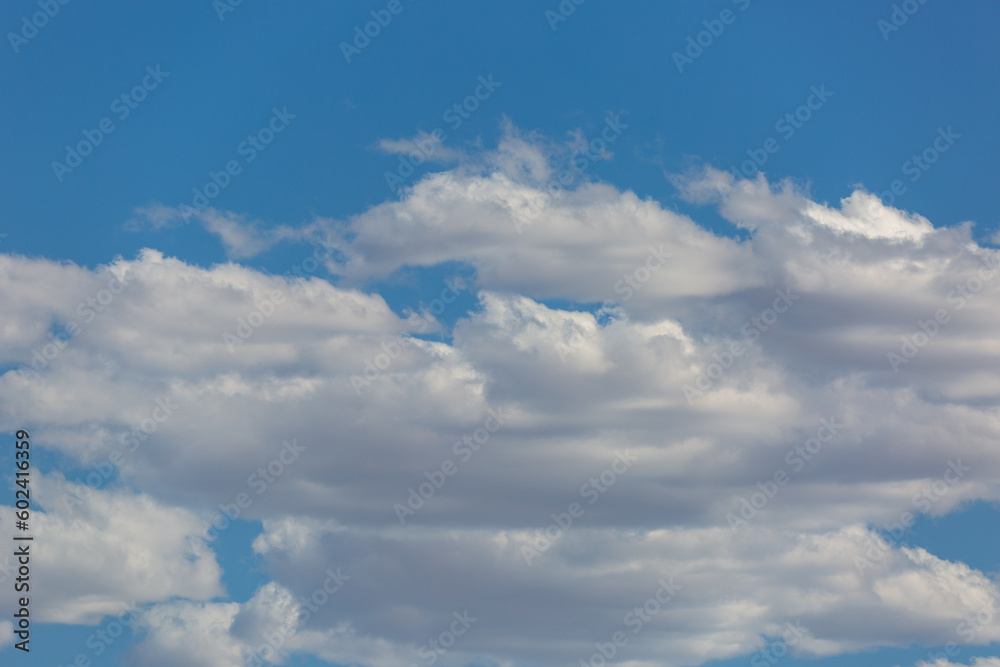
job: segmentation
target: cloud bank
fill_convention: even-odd
[[[54,622],[93,623],[134,597],[143,606],[143,640],[127,654],[130,664],[238,665],[303,651],[333,662],[372,665],[469,663],[576,665],[612,645],[616,659],[638,665],[690,665],[754,652],[792,623],[806,628],[793,653],[822,656],[911,643],[976,645],[1000,640],[1000,623],[974,621],[1000,594],[993,576],[894,539],[918,514],[942,515],[970,502],[1000,500],[999,252],[974,242],[970,223],[944,229],[858,189],[836,205],[815,201],[795,183],[741,180],[709,167],[673,178],[683,198],[709,207],[749,234],[744,241],[717,235],[687,216],[607,184],[584,180],[569,190],[546,188],[554,168],[547,147],[510,133],[483,160],[424,177],[401,195],[345,221],[315,220],[305,232],[261,232],[235,214],[212,211],[202,220],[238,259],[284,239],[323,238],[338,251],[322,257],[337,286],[315,274],[290,280],[232,263],[203,268],[152,250],[92,270],[49,260],[0,254],[4,375],[0,379],[4,429],[31,428],[33,438],[97,473],[111,460],[106,489],[84,493],[86,478],[44,477],[39,533],[51,544],[82,554],[73,568],[39,561],[41,615]],[[478,307],[459,318],[447,343],[421,339],[435,313],[395,313],[369,285],[403,270],[453,262],[473,268]],[[225,523],[222,507],[264,523],[254,546],[272,580],[248,602],[226,602],[212,548],[211,522]],[[85,556],[112,541],[119,567]],[[332,593],[323,585],[340,570],[347,576]],[[12,507],[0,510],[7,531]],[[337,603],[316,602],[317,590]]]

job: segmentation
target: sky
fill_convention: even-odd
[[[6,444],[0,449],[0,655],[4,664],[150,667],[272,665],[571,667],[784,666],[1000,667],[1000,215],[996,176],[1000,6],[987,0],[811,3],[734,0],[614,3],[589,0],[483,2],[183,0],[144,3],[12,0],[0,6],[0,139],[0,427]],[[19,525],[18,489],[29,495],[26,528]],[[29,542],[26,576],[14,551]]]

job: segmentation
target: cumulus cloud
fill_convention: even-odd
[[[923,661],[918,663],[916,667],[1000,667],[1000,658],[992,657],[976,657],[969,663],[953,663],[943,658],[932,662]]]
[[[556,169],[551,147],[511,130],[494,152],[444,173],[426,175],[395,201],[378,205],[341,224],[317,219],[308,228],[338,250],[325,265],[345,282],[334,285],[315,276],[292,280],[231,263],[201,268],[152,250],[93,269],[44,260],[0,255],[3,364],[36,369],[0,376],[3,428],[32,427],[32,437],[88,467],[121,455],[108,489],[88,500],[89,525],[47,517],[50,542],[85,547],[97,525],[123,532],[149,514],[173,526],[162,535],[140,532],[140,548],[166,553],[148,567],[175,573],[158,582],[132,664],[200,663],[185,652],[203,644],[214,665],[235,664],[257,649],[268,627],[288,630],[281,651],[312,653],[332,662],[384,665],[413,661],[465,611],[479,619],[440,659],[576,665],[619,629],[629,634],[621,659],[640,664],[693,664],[750,653],[792,621],[809,629],[794,651],[819,656],[920,642],[982,644],[1000,639],[997,618],[963,636],[956,627],[991,604],[998,591],[989,575],[888,538],[919,514],[942,515],[976,501],[1000,501],[1000,382],[998,252],[975,243],[970,223],[944,229],[858,189],[836,205],[813,201],[803,187],[704,169],[674,178],[683,197],[707,205],[749,232],[745,241],[720,236],[653,200],[585,179],[570,188],[547,188]],[[180,545],[241,494],[250,500],[240,516],[264,521],[254,547],[272,580],[249,603],[218,602],[210,553],[192,563]],[[477,307],[458,318],[448,343],[422,339],[434,321],[428,313],[395,313],[369,285],[405,269],[455,263],[474,269]],[[50,617],[92,621],[131,589],[127,575],[50,599]],[[308,602],[337,567],[350,577],[331,605]],[[639,625],[631,613],[651,600],[663,608]],[[667,604],[656,600],[661,580],[682,586]],[[262,247],[232,231],[233,252]],[[179,585],[195,569],[206,594]],[[72,321],[78,333],[59,338]]]
[[[136,623],[137,629],[146,631],[144,639],[125,656],[126,663],[151,667],[166,667],[179,664],[192,665],[198,667],[239,667],[246,665],[244,647],[229,635],[229,630],[240,605],[233,603],[207,603],[173,602],[156,606],[141,616]]]
[[[225,593],[220,581],[221,570],[212,551],[202,547],[194,540],[203,530],[197,516],[188,510],[167,506],[145,495],[97,490],[67,482],[58,474],[33,478],[32,489],[36,502],[31,524],[36,546],[31,551],[31,608],[39,622],[94,624],[107,615],[117,615],[136,606],[181,597],[203,601]],[[0,521],[4,527],[4,536],[9,542],[14,521],[14,507],[0,507]],[[5,612],[13,613],[14,599],[7,598],[3,606]],[[11,577],[17,565],[10,562]]]
[[[310,609],[318,609],[309,599],[303,597],[303,603],[296,601],[288,590],[272,582],[262,586],[246,604],[173,602],[156,606],[139,617],[135,627],[142,632],[142,641],[125,656],[126,663],[153,667],[181,664],[203,665],[207,667],[239,667],[243,665],[283,664],[292,652],[307,653],[332,662],[389,667],[412,661],[422,647],[394,644],[384,639],[360,635],[348,621],[320,629],[306,628],[300,620],[310,616]],[[464,655],[451,652],[442,664],[458,664],[454,657]]]

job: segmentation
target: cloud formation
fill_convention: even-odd
[[[137,553],[158,554],[135,567],[160,579],[143,584],[147,637],[130,655],[131,664],[239,664],[283,627],[283,651],[303,651],[343,664],[425,664],[430,647],[465,611],[478,619],[438,658],[449,665],[481,657],[503,663],[579,664],[619,630],[629,638],[616,658],[640,664],[690,665],[753,652],[792,621],[809,629],[792,650],[801,655],[828,655],[917,642],[979,644],[1000,640],[997,619],[963,637],[957,627],[999,594],[989,575],[890,539],[919,513],[942,515],[973,501],[1000,501],[1000,381],[998,252],[973,241],[970,224],[943,229],[857,189],[833,207],[789,182],[739,181],[711,167],[674,178],[683,197],[717,209],[750,235],[743,241],[716,235],[688,217],[610,185],[586,181],[568,190],[545,190],[554,169],[548,149],[510,133],[483,160],[417,181],[403,196],[339,223],[318,219],[308,228],[338,248],[325,267],[355,289],[313,277],[292,280],[231,263],[201,268],[151,250],[92,270],[45,260],[0,255],[3,364],[37,369],[0,376],[4,429],[32,426],[32,438],[89,467],[121,454],[108,490],[94,491],[71,519],[57,498],[70,483],[53,476],[41,527],[50,542],[87,550],[94,534],[126,534]],[[396,314],[369,285],[406,269],[454,262],[474,268],[478,306],[455,323],[450,343],[423,340],[429,313]],[[248,603],[219,602],[218,572],[209,551],[192,561],[188,541],[233,503],[265,528],[254,544],[272,580]],[[47,619],[93,623],[120,597],[137,596],[128,575],[104,580],[84,562],[68,592],[44,598]],[[232,213],[205,216],[236,258],[260,251],[260,234]],[[350,577],[333,604],[305,604],[337,567]],[[681,587],[655,614],[644,610],[663,580]],[[265,233],[269,239],[308,238],[299,231]],[[303,450],[290,460],[285,443],[294,439]],[[358,391],[369,361],[378,372]],[[615,460],[624,453],[634,462],[625,472]]]

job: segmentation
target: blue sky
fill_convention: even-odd
[[[289,664],[426,664],[418,649],[463,604],[486,612],[444,664],[574,665],[613,633],[628,599],[645,599],[668,570],[691,582],[667,613],[616,659],[644,664],[743,665],[796,614],[813,624],[811,637],[781,664],[914,666],[956,635],[955,627],[995,586],[1000,559],[997,287],[984,277],[960,305],[950,291],[995,255],[1000,236],[1000,190],[991,186],[996,165],[1000,7],[985,0],[810,3],[734,0],[616,3],[588,1],[271,3],[194,0],[135,4],[11,0],[0,9],[3,30],[0,176],[3,331],[3,431],[32,431],[43,539],[86,555],[99,534],[164,521],[163,539],[139,529],[143,568],[119,553],[40,583],[31,655],[0,647],[5,661],[68,665],[81,652],[95,665],[239,664],[271,628],[299,628],[280,657]],[[514,547],[576,496],[577,484],[627,446],[649,462],[604,496],[540,567],[520,571],[490,548]],[[875,575],[819,565],[812,581],[803,553],[846,553],[846,541],[877,535],[958,457],[973,468],[897,541]],[[833,413],[849,425],[742,534],[728,530],[724,516]],[[400,526],[391,508],[501,403],[517,415],[447,485],[410,526]],[[295,435],[307,452],[204,551],[187,553],[183,538],[249,485],[243,481]],[[165,398],[183,406],[97,486],[86,508],[69,511],[59,500]],[[85,642],[122,598],[142,599],[143,625],[97,657]],[[338,562],[356,576],[335,604],[297,622],[293,599],[309,594]],[[993,620],[952,659],[955,664],[1000,665],[1000,621]],[[783,287],[803,295],[740,352],[721,360]],[[28,385],[18,371],[71,321],[83,329]],[[116,277],[126,285],[92,321],[79,309]],[[912,357],[898,347],[943,309],[948,317]],[[543,200],[541,215],[520,228],[519,206]],[[305,280],[281,279],[310,256],[318,258]],[[545,187],[576,162],[570,184],[549,196]],[[421,145],[421,164],[402,175],[398,166]],[[257,309],[263,315],[247,337],[237,327]],[[14,466],[13,449],[0,451],[5,480]],[[382,350],[392,366],[364,374]],[[40,581],[60,564],[40,556]],[[638,282],[624,299],[619,280]],[[355,41],[380,19],[376,36]],[[716,358],[722,378],[706,376]]]
[[[443,127],[442,113],[474,91],[478,76],[492,73],[503,86],[456,131],[448,131],[447,145],[494,144],[504,114],[519,126],[560,140],[569,130],[595,128],[608,111],[625,114],[630,126],[613,160],[594,170],[597,177],[668,204],[677,193],[662,176],[697,158],[721,168],[737,165],[774,132],[775,121],[805,102],[811,85],[826,84],[835,97],[764,166],[770,178],[790,177],[808,183],[819,201],[838,201],[857,183],[880,192],[901,175],[902,163],[931,144],[939,127],[952,126],[964,139],[909,190],[900,204],[945,225],[973,219],[985,230],[997,226],[995,192],[981,186],[984,170],[1000,147],[993,126],[997,61],[989,37],[999,10],[987,1],[952,7],[930,1],[885,42],[876,22],[891,16],[891,3],[842,3],[823,7],[751,2],[744,12],[737,3],[634,3],[626,9],[610,3],[585,2],[553,32],[544,14],[546,3],[464,4],[404,3],[405,10],[349,65],[338,46],[383,5],[302,3],[295,9],[246,1],[220,21],[209,1],[133,5],[105,3],[91,10],[70,2],[16,54],[8,51],[7,88],[21,92],[1,102],[8,158],[3,183],[9,226],[24,253],[53,254],[90,265],[107,261],[109,234],[115,238],[113,249],[128,256],[154,238],[120,232],[134,208],[151,202],[182,203],[235,153],[238,143],[265,123],[276,105],[298,115],[288,132],[219,196],[217,205],[273,224],[301,222],[315,215],[346,217],[386,200],[383,173],[395,160],[371,149],[380,138],[401,138]],[[110,112],[111,101],[140,82],[146,66],[159,64],[169,75],[80,168],[58,183],[49,164]],[[737,19],[680,75],[670,56],[728,7]],[[3,24],[16,27],[35,3],[8,3]],[[206,247],[193,261],[220,261],[223,255]],[[191,253],[191,238],[175,239]]]

